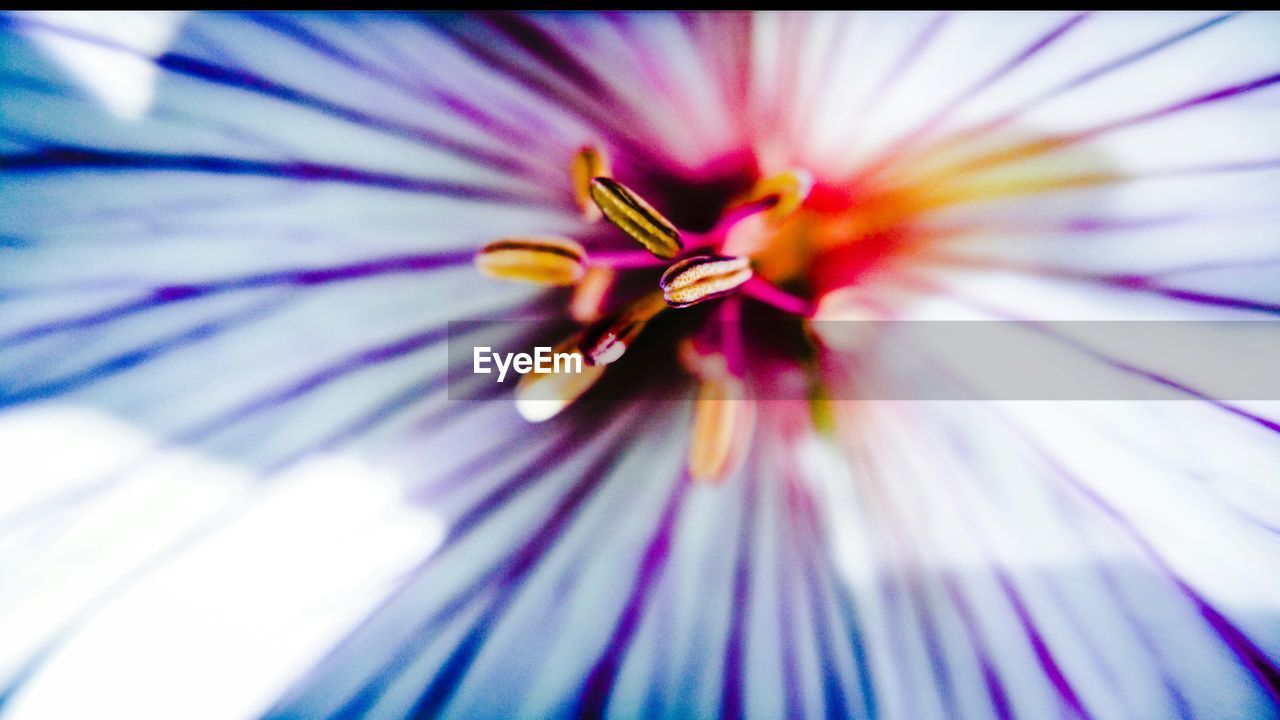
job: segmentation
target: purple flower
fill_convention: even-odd
[[[1280,355],[1270,323],[1280,311],[1280,15],[1181,13],[164,14],[19,12],[0,17],[0,714],[21,717],[1271,717],[1280,712],[1280,396],[1223,389],[1266,386]],[[503,385],[458,368],[476,338],[524,350],[544,345],[585,360],[582,374],[531,373]],[[948,332],[997,324],[1036,337],[1035,379],[1063,370],[1080,403],[1008,390],[1022,370],[1010,347],[984,342],[974,363]],[[1206,323],[1216,339],[1156,354],[1139,338],[1149,320]],[[1262,327],[1262,343],[1233,345],[1232,327]],[[1118,382],[1136,394],[1083,396]],[[1137,400],[1148,387],[1179,401]]]

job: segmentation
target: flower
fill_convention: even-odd
[[[1223,369],[1141,352],[1134,324],[1109,337],[1095,320],[1262,321],[1276,316],[1278,17],[1272,14],[306,14],[99,15],[34,12],[4,15],[0,182],[0,448],[7,487],[0,503],[6,588],[0,599],[0,708],[14,716],[518,716],[1261,717],[1280,713],[1279,406],[1214,390]],[[1182,403],[1097,395],[1085,404],[1015,396],[907,395],[940,363],[947,387],[1006,381],[1017,369],[955,361],[963,347],[892,346],[882,334],[920,322],[935,343],[967,320],[1019,320],[1073,368],[1174,391]],[[452,320],[497,319],[479,330],[524,347],[545,340],[588,361],[577,379],[533,372],[516,389],[451,374]],[[1272,342],[1225,375],[1267,367]]]

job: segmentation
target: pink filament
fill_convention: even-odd
[[[813,309],[810,302],[785,292],[769,282],[758,276],[754,276],[741,287],[743,293],[755,299],[775,307],[787,313],[807,318],[811,316]]]

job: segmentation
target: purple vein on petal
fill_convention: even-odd
[[[470,263],[474,253],[470,251],[446,251],[440,253],[396,256],[325,268],[290,269],[203,282],[161,286],[139,298],[83,315],[46,322],[0,337],[0,349],[13,346],[55,333],[80,330],[116,320],[156,307],[203,298],[221,293],[264,288],[274,286],[311,287],[335,282],[356,281],[387,274],[429,272]]]
[[[1237,11],[1220,15],[1144,47],[1116,58],[1072,78],[1038,95],[1013,109],[962,134],[963,138],[970,139],[1007,125],[1024,113],[1041,103],[1121,69],[1131,64],[1155,54],[1216,26],[1239,14]]]
[[[603,718],[619,671],[646,609],[654,588],[661,580],[671,552],[672,536],[684,497],[690,485],[688,474],[681,474],[674,483],[657,526],[646,547],[627,602],[615,625],[605,649],[587,674],[576,714],[580,718]]]
[[[842,677],[838,676],[835,643],[846,636],[832,627],[829,618],[831,594],[835,590],[828,585],[832,580],[829,573],[824,572],[824,559],[829,558],[834,549],[824,542],[821,524],[810,493],[797,493],[793,513],[798,532],[798,549],[804,590],[808,601],[808,610],[813,620],[814,639],[817,644],[819,666],[823,675],[821,681],[825,717],[854,717]],[[854,664],[858,672],[859,692],[864,700],[859,717],[868,718],[874,716],[869,699],[870,689],[857,654],[861,641],[856,628],[849,628],[849,640],[853,645]]]
[[[1139,113],[1081,130],[1009,146],[981,154],[975,157],[955,163],[939,172],[958,175],[986,170],[1013,162],[1018,162],[1056,151],[1085,141],[1092,140],[1113,131],[1126,129],[1192,109],[1231,99],[1270,87],[1280,82],[1280,73],[1273,73],[1181,100],[1159,108]]]
[[[175,438],[181,442],[192,442],[263,411],[297,399],[348,375],[427,349],[446,340],[448,336],[447,326],[438,326],[427,330],[411,334],[391,342],[361,350],[356,353],[324,366],[285,386],[255,397],[244,403],[179,431]]]
[[[0,408],[49,398],[78,390],[95,383],[135,369],[169,353],[204,342],[280,311],[288,304],[288,299],[276,296],[241,310],[213,319],[200,322],[151,342],[101,360],[86,368],[80,369],[69,375],[25,387],[10,389],[0,384]]]
[[[1017,54],[985,76],[976,83],[958,95],[925,123],[926,127],[933,126],[948,116],[965,103],[991,87],[1070,31],[1091,15],[1088,11],[1072,15],[1067,20],[1036,40]]]
[[[44,78],[35,77],[10,70],[0,69],[0,86],[31,92],[48,96],[60,96],[66,93],[66,87]],[[0,132],[8,139],[16,134],[12,128],[1,128]]]
[[[282,695],[266,717],[293,717],[287,706],[305,695],[309,683],[328,670],[328,665],[341,659],[366,632],[371,632],[383,615],[406,598],[409,592],[425,582],[426,573],[439,559],[485,520],[545,476],[546,469],[581,446],[576,437],[544,431],[540,434],[555,441],[474,504],[458,519],[451,523],[446,536],[436,551],[402,574],[407,580],[391,590],[346,637],[315,663],[311,676],[305,677]],[[408,665],[421,648],[443,624],[454,618],[500,576],[502,567],[501,562],[466,587],[441,608],[411,628],[400,628],[398,647],[361,686],[362,690],[348,700],[343,708],[329,716],[358,715],[372,704],[382,690],[371,686],[388,684],[387,679]],[[469,471],[474,473],[511,454],[517,441],[513,439],[498,444],[469,465]]]
[[[498,116],[488,112],[454,94],[449,93],[420,81],[410,81],[355,57],[347,51],[335,45],[288,17],[272,13],[255,12],[250,15],[253,21],[282,35],[290,38],[342,65],[383,82],[389,87],[429,107],[446,107],[475,126],[486,128],[494,136],[511,140],[514,149],[527,148],[531,146],[519,144],[533,138],[517,126],[507,122]]]
[[[314,372],[304,378],[258,395],[233,409],[220,411],[209,417],[191,424],[175,433],[173,440],[193,444],[204,441],[210,436],[275,406],[268,400],[288,401],[298,399],[328,383],[373,367],[378,363],[358,362],[371,354],[383,353],[383,361],[396,359],[400,354],[386,352],[390,345],[379,348],[362,350],[342,361]],[[271,475],[302,459],[309,452],[332,445],[352,437],[360,430],[369,428],[386,419],[397,410],[448,382],[448,375],[431,378],[414,384],[356,421],[311,444],[304,445],[263,469],[261,475]],[[47,504],[57,506],[90,497],[141,467],[154,457],[155,451],[150,450],[90,485]],[[22,519],[9,516],[0,519],[3,525],[10,525]],[[496,392],[506,390],[501,385],[492,384]],[[469,407],[465,402],[451,407],[458,409]],[[441,338],[434,338],[429,344],[439,343]],[[477,399],[494,399],[488,396]],[[446,333],[448,328],[438,328]]]
[[[1131,64],[1177,44],[1226,21],[1240,13],[1227,13],[1204,22],[1147,46],[1112,60],[1072,78],[1044,92],[998,116],[945,138],[942,142],[952,146],[967,143],[1004,127],[1038,105],[1099,78],[1120,70]]]
[[[453,391],[450,379],[466,371],[469,366],[466,358],[447,370],[445,374],[434,375],[414,382],[374,404],[365,412],[327,434],[298,448],[264,468],[263,475],[277,473],[317,452],[334,450],[379,426],[443,390]],[[445,404],[444,408],[429,413],[426,420],[420,420],[417,424],[443,425],[476,408],[478,403],[459,402]],[[470,400],[493,401],[510,391],[504,386],[496,383],[485,383],[481,390],[466,396]],[[539,434],[535,431],[521,437],[526,441],[530,441]],[[495,455],[489,459],[489,465],[497,461],[501,456]],[[520,345],[532,345],[532,338],[527,338]],[[410,499],[421,499],[421,495],[416,493]],[[501,449],[506,453],[511,452],[508,447]],[[466,477],[473,477],[474,473],[465,473]],[[449,339],[456,339],[452,333]]]
[[[663,74],[663,70],[670,70],[666,66],[663,47],[649,41],[639,32],[640,28],[631,16],[624,12],[606,12],[603,17],[618,36],[617,42],[636,56],[634,62],[628,62],[628,66],[634,66],[634,71],[639,74],[637,82],[653,89],[651,102],[669,107],[671,112],[684,112],[688,104],[672,94],[673,82]]]
[[[1142,280],[1135,289],[1144,290],[1173,299],[1190,303],[1280,315],[1280,304],[1189,290],[1173,288],[1157,284],[1149,280]],[[1108,282],[1129,287],[1121,278],[1110,278]]]
[[[336,450],[345,444],[365,434],[441,390],[448,384],[447,376],[433,376],[412,383],[381,401],[355,419],[335,429],[324,436],[296,449],[265,467],[263,474],[269,475],[278,473],[317,453]]]
[[[993,573],[1004,594],[1012,605],[1019,623],[1031,644],[1039,664],[1057,691],[1060,697],[1075,713],[1077,717],[1084,718],[1090,717],[1081,700],[1052,653],[1036,626],[1019,593],[1006,572],[999,568],[993,568]]]
[[[938,12],[920,31],[868,95],[861,111],[853,115],[852,122],[846,132],[846,136],[855,137],[879,108],[885,104],[887,98],[897,86],[897,82],[923,54],[951,18],[948,12]]]
[[[1067,598],[1067,590],[1059,579],[1047,574],[1042,580],[1048,601],[1055,605],[1063,621],[1063,627],[1069,628],[1072,635],[1078,638],[1084,652],[1092,666],[1099,669],[1102,678],[1100,683],[1107,687],[1118,701],[1125,706],[1127,711],[1137,715],[1131,697],[1127,696],[1119,678],[1113,667],[1109,666],[1105,653],[1098,645],[1098,637],[1088,625],[1088,617],[1082,618],[1081,612],[1072,607]],[[1117,598],[1112,598],[1113,603],[1119,604]]]
[[[511,158],[443,135],[425,127],[403,123],[332,102],[262,76],[249,73],[242,69],[227,68],[192,57],[176,53],[169,53],[153,59],[135,49],[103,38],[28,18],[18,19],[0,16],[0,27],[16,24],[37,27],[63,36],[139,57],[172,74],[189,77],[213,84],[250,92],[282,101],[365,127],[414,141],[507,173],[519,173],[528,170]]]
[[[875,582],[876,591],[880,594],[878,602],[883,605],[883,628],[886,638],[886,662],[894,665],[891,672],[900,677],[911,677],[910,659],[907,650],[907,640],[904,636],[905,621],[902,607],[906,583],[903,577],[886,573]],[[919,693],[909,692],[901,697],[904,707],[904,716],[909,717],[917,717],[922,715],[918,707]]]
[[[1155,383],[1182,393],[1249,421],[1275,433],[1280,434],[1280,423],[1250,412],[1227,402],[1212,397],[1204,392],[1160,374],[1114,358],[1096,350],[1079,341],[1045,329],[1041,323],[1030,322],[1032,326],[1042,333],[1061,341],[1079,351],[1115,368],[1147,379]]]
[[[987,563],[987,569],[1013,610],[1018,623],[1035,656],[1040,669],[1056,691],[1058,696],[1071,710],[1074,717],[1089,718],[1090,714],[1044,638],[1037,627],[1031,613],[1024,603],[1021,592],[1005,568],[996,563]],[[962,508],[955,516],[971,528],[973,537],[989,551],[988,532],[976,522],[973,515]]]
[[[1093,128],[1077,134],[1081,139],[1090,139],[1110,131],[1135,125],[1197,107],[1230,99],[1272,86],[1280,81],[1280,73],[1274,73],[1240,83],[1223,87],[1216,90],[1186,99],[1145,113],[1141,113]]]
[[[583,92],[587,96],[604,98],[611,103],[615,103],[616,99],[610,88],[596,76],[594,72],[579,60],[559,41],[530,18],[511,13],[498,13],[484,16],[489,25],[537,60]]]
[[[862,623],[852,596],[852,592],[839,578],[832,559],[829,555],[824,563],[824,573],[826,577],[845,631],[844,637],[848,637],[853,655],[863,702],[862,707],[866,718],[875,718],[879,716],[878,694],[874,682],[867,645],[862,627]]]
[[[408,339],[375,348],[366,348],[346,358],[272,390],[261,393],[232,408],[221,411],[173,432],[171,442],[194,444],[283,403],[298,399],[332,382],[397,358],[408,352],[422,350],[447,338],[447,328],[439,327]],[[338,429],[313,444],[307,444],[269,465],[260,474],[269,476],[304,458],[307,452],[351,438],[359,429],[371,427],[407,404],[422,397],[417,391],[429,392],[448,380],[439,376],[414,384],[350,425]],[[162,447],[157,450],[149,450],[91,484],[48,502],[46,506],[59,507],[90,498],[142,467],[166,448]],[[7,527],[25,521],[19,515],[0,518]],[[37,508],[32,515],[39,516],[41,510]]]
[[[452,523],[447,541],[459,539],[517,494],[525,489],[528,481],[535,476],[537,467],[549,467],[572,455],[575,447],[572,435],[558,434],[553,425],[541,424],[519,436],[525,442],[550,438],[558,440],[536,456],[529,466],[515,474],[474,504]],[[410,500],[425,505],[437,504],[455,491],[465,488],[478,476],[491,469],[509,457],[518,443],[514,440],[494,445],[435,483],[431,483],[412,493]]]
[[[982,672],[984,685],[999,719],[1006,720],[1013,717],[1012,709],[1008,695],[1000,676],[991,659],[991,651],[980,630],[972,608],[967,598],[961,590],[953,572],[943,571],[941,579],[944,588],[959,616]]]
[[[614,457],[633,441],[633,433],[627,432],[639,415],[632,411],[622,414],[604,428],[598,428],[598,437],[605,446],[597,459],[575,482],[547,521],[530,542],[493,566],[428,617],[412,627],[398,631],[399,644],[392,654],[332,717],[361,717],[377,699],[393,677],[407,668],[413,658],[443,624],[455,618],[487,589],[511,584],[513,569],[519,563],[527,571],[529,547],[544,545],[549,533],[558,534],[565,519],[603,479]],[[581,439],[573,434],[548,432],[555,442],[492,490],[451,523],[446,535],[434,553],[404,574],[409,580],[391,591],[354,631],[315,666],[319,668],[341,656],[343,650],[358,638],[363,630],[373,627],[386,610],[425,580],[425,572],[472,531],[522,493],[547,476],[547,472],[573,453],[582,451]],[[285,706],[305,691],[305,677],[267,716],[289,716]],[[478,458],[473,467],[483,467],[486,459]],[[508,455],[512,448],[498,448]]]
[[[1169,672],[1164,654],[1158,647],[1150,633],[1139,617],[1142,612],[1141,608],[1134,608],[1125,598],[1120,588],[1120,579],[1114,569],[1108,563],[1096,563],[1096,573],[1100,582],[1110,596],[1115,607],[1138,637],[1140,643],[1154,663],[1162,685],[1169,696],[1171,702],[1178,711],[1178,718],[1188,719],[1193,717],[1189,702]],[[1084,546],[1090,541],[1083,527],[1074,523],[1068,524]]]
[[[579,92],[566,92],[526,66],[499,52],[493,47],[454,27],[438,26],[436,30],[458,47],[486,67],[511,79],[535,95],[543,97],[555,105],[571,111],[608,136],[614,150],[623,149],[638,159],[650,158],[654,151],[642,138],[635,136],[636,129],[644,125],[634,120],[624,106]]]
[[[1090,714],[1038,628],[1014,580],[1003,566],[993,563],[989,567],[991,576],[1014,611],[1017,621],[1030,645],[1039,666],[1062,700],[1078,718],[1089,718]],[[989,542],[986,531],[977,525],[972,514],[962,511],[957,516],[973,530],[973,536],[989,550]]]
[[[1260,648],[1177,573],[1163,556],[1115,505],[1111,504],[1066,467],[1052,452],[1018,423],[1006,418],[1009,427],[1053,472],[1065,485],[1103,513],[1137,546],[1153,565],[1193,603],[1201,615],[1227,646],[1243,663],[1270,698],[1274,708],[1280,708],[1280,667]]]
[[[873,491],[878,494],[877,511],[885,514],[885,536],[892,547],[891,554],[896,572],[883,578],[880,583],[887,613],[893,616],[892,622],[888,623],[888,631],[895,647],[894,655],[903,678],[910,676],[909,659],[907,655],[907,639],[903,634],[907,619],[902,616],[909,612],[918,623],[920,640],[925,644],[925,655],[933,680],[932,688],[936,690],[943,708],[950,709],[957,705],[949,663],[940,645],[936,622],[930,609],[929,590],[922,578],[920,552],[911,541],[911,534],[903,529],[909,527],[895,498],[877,486]],[[911,692],[906,697],[908,717],[923,714],[915,704],[922,693]]]
[[[505,203],[515,205],[538,205],[542,203],[536,196],[459,182],[415,177],[343,166],[295,160],[280,161],[193,154],[172,154],[101,150],[67,146],[50,146],[38,152],[0,156],[0,173],[22,173],[76,170],[128,170],[142,172],[186,172],[265,177],[314,182],[333,182],[469,200]]]
[[[1163,652],[1159,649],[1147,628],[1139,619],[1141,609],[1132,607],[1125,598],[1115,571],[1106,563],[1097,563],[1094,569],[1100,583],[1105,587],[1113,605],[1134,631],[1143,647],[1154,661],[1155,669],[1180,718],[1191,718],[1192,714],[1188,700],[1170,675]],[[998,676],[994,673],[986,656],[985,644],[976,633],[976,624],[968,604],[957,587],[952,573],[946,573],[944,580],[955,605],[961,615],[978,652],[989,683],[994,681],[993,700],[998,689],[1000,697],[998,703],[1002,709],[1001,717],[1007,717],[1007,698],[999,685]],[[1084,547],[1091,543],[1087,532],[1066,514],[1066,503],[1054,503],[1061,517]],[[930,362],[950,383],[968,390],[972,396],[977,397],[970,385],[936,364]],[[1042,461],[1047,450],[1034,441],[1026,432],[1020,432],[1023,442],[1037,444],[1037,455]],[[962,447],[954,434],[948,434],[953,446]],[[998,414],[998,419],[1007,425],[1010,419],[1006,415]],[[1062,472],[1057,468],[1052,468],[1055,473]]]
[[[907,572],[906,584],[909,590],[907,594],[910,605],[921,630],[921,635],[927,649],[927,656],[934,683],[943,708],[949,711],[959,706],[949,660],[940,642],[941,636],[932,606],[934,592],[930,589],[921,569],[913,564]]]
[[[411,713],[413,717],[435,717],[452,697],[483,643],[518,593],[517,589],[558,541],[585,501],[606,478],[632,439],[625,434],[609,452],[604,453],[589,467],[566,493],[543,525],[515,553],[502,563],[500,576],[496,580],[496,593],[464,641],[457,646],[424,690]]]
[[[1154,177],[1183,177],[1204,174],[1228,174],[1261,171],[1272,170],[1280,167],[1280,158],[1266,158],[1254,161],[1241,161],[1183,167],[1154,171],[1147,175]]]
[[[753,560],[753,530],[757,521],[757,495],[759,491],[755,476],[742,475],[741,479],[745,490],[736,543],[737,552],[734,564],[732,588],[732,603],[730,623],[724,651],[724,668],[719,717],[723,720],[739,720],[745,717],[744,681],[746,648],[744,634],[751,607],[751,567]]]
[[[1179,270],[1160,272],[1153,275],[1129,274],[1099,274],[1072,268],[994,258],[963,256],[947,253],[929,253],[918,258],[924,263],[937,262],[946,267],[964,267],[1017,273],[1078,282],[1095,283],[1137,292],[1144,292],[1198,305],[1203,305],[1280,315],[1280,304],[1250,299],[1171,287],[1160,282],[1155,278],[1183,272]],[[1247,264],[1251,266],[1257,265],[1255,261]]]
[[[232,66],[236,65],[235,53],[223,42],[211,36],[206,26],[199,23],[187,23],[182,29],[180,36],[180,43],[182,47],[198,50],[200,56],[211,59],[225,66]]]
[[[794,516],[795,496],[801,492],[793,471],[785,472],[782,487],[775,490],[784,496],[775,528],[775,543],[777,547],[778,559],[774,568],[777,585],[776,613],[778,626],[778,640],[783,690],[783,708],[787,717],[803,717],[805,707],[799,659],[797,631],[797,592],[802,590],[797,576],[795,565],[803,561],[795,537]]]
[[[191,529],[99,592],[78,612],[65,622],[54,636],[26,659],[7,685],[0,689],[0,709],[6,703],[56,649],[73,636],[76,630],[101,607],[168,560],[176,556],[244,512],[251,505],[243,501],[224,506],[210,519]],[[429,331],[400,342],[366,351],[356,356],[354,362],[344,362],[331,366],[272,396],[268,400],[285,400],[297,397],[340,376],[380,363],[439,340],[433,337],[434,331]],[[179,442],[191,443],[228,425],[258,412],[267,406],[260,399],[180,434]],[[88,490],[92,493],[111,483],[108,478]],[[446,336],[445,328],[440,328],[440,337]]]
[[[1253,268],[1280,264],[1280,257],[1251,258],[1235,260],[1209,261],[1180,266],[1172,268],[1159,270],[1150,275],[1154,278],[1160,278],[1225,270],[1234,270],[1244,268]]]
[[[1073,15],[1006,61],[950,100],[922,123],[900,136],[881,154],[879,159],[872,161],[864,174],[871,174],[895,157],[904,149],[914,144],[932,132],[958,109],[1022,65],[1086,19],[1090,13],[1084,12]]]
[[[1004,720],[1015,716],[1008,692],[993,659],[993,655],[966,593],[954,570],[944,569],[939,571],[938,581],[959,617],[982,673],[984,686],[998,717]],[[936,368],[942,375],[955,382],[951,374],[944,368]],[[899,524],[905,527],[907,518],[899,516]],[[916,550],[917,555],[922,551]]]
[[[485,100],[498,103],[498,107],[491,110],[484,109],[468,100],[462,95],[446,90],[436,85],[430,85],[423,88],[436,102],[451,109],[460,116],[469,117],[474,113],[491,118],[499,118],[493,127],[514,133],[514,137],[527,138],[519,141],[522,146],[536,140],[535,145],[545,145],[548,138],[555,137],[561,130],[546,114],[513,103],[486,96]],[[423,67],[422,62],[403,52],[380,28],[373,26],[364,30],[373,37],[381,52],[385,55],[406,75],[427,83],[426,77],[439,77],[439,70]],[[415,27],[424,35],[430,36],[432,41],[439,41],[441,35],[436,28],[417,23]],[[475,87],[468,78],[460,81],[455,80],[469,89]],[[488,71],[489,67],[477,64],[475,68]]]
[[[1094,349],[1083,342],[1052,330],[1046,323],[1019,316],[950,290],[951,296],[966,304],[1000,318],[1021,323],[1034,331],[1058,341],[1104,364],[1145,379],[1211,405],[1280,435],[1280,423],[1211,396],[1202,391],[1147,369],[1125,362]]]

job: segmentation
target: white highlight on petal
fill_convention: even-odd
[[[182,11],[131,12],[121,11],[31,11],[18,13],[42,23],[26,30],[30,39],[48,55],[59,63],[87,90],[100,100],[107,109],[122,119],[135,120],[145,115],[152,104],[158,70],[152,59],[169,48],[188,12]],[[44,24],[65,29],[73,35],[61,34],[42,26]],[[104,40],[102,45],[74,36],[81,35]]]
[[[0,424],[0,449],[6,482],[0,501],[0,517],[40,515],[37,530],[25,538],[0,537],[0,563],[10,581],[0,598],[1,672],[6,677],[80,612],[87,611],[7,707],[13,717],[255,718],[383,598],[401,575],[440,545],[445,529],[435,516],[404,505],[396,477],[352,456],[316,456],[264,483],[245,469],[185,451],[168,450],[146,467],[160,470],[130,474],[80,507],[68,501],[55,512],[32,513],[33,504],[92,482],[157,443],[147,432],[92,410],[67,406],[10,412]],[[142,566],[148,569],[124,583],[121,591],[103,597],[102,591]],[[209,529],[188,546],[176,542],[206,522]]]

